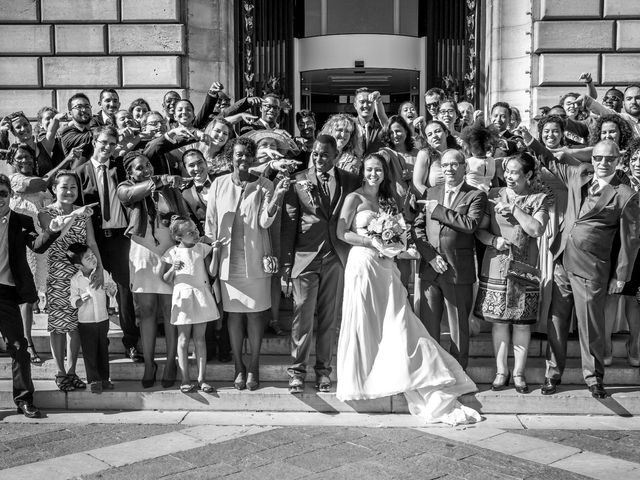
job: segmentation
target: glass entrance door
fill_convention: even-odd
[[[396,114],[401,103],[408,100],[412,101],[418,105],[420,88],[420,71],[412,70],[381,68],[366,68],[360,69],[338,68],[334,69],[312,70],[300,72],[300,107],[315,112],[318,127],[320,128],[331,114],[338,113],[355,113],[353,106],[355,90],[366,86],[370,91],[379,91],[383,97],[386,111],[389,116]]]

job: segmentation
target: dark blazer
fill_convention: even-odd
[[[321,250],[324,243],[328,242],[331,249],[336,252],[344,267],[350,246],[338,239],[336,233],[338,220],[342,206],[347,195],[361,186],[360,178],[356,175],[335,168],[336,191],[329,212],[323,205],[320,197],[318,181],[314,166],[293,176],[295,183],[285,195],[281,231],[281,257],[283,266],[292,268],[291,277],[295,278],[308,266]],[[305,183],[311,185],[311,192],[307,193],[303,186]]]
[[[78,201],[81,205],[85,205],[101,201],[100,200],[95,171],[90,160],[77,168],[77,173],[80,180],[81,190]],[[116,159],[110,159],[108,167],[108,172],[113,180],[117,190],[117,186],[128,178],[122,162],[122,157]],[[95,231],[102,226],[102,208],[93,208],[92,223]],[[128,218],[126,208],[122,207],[126,219]]]
[[[419,273],[421,278],[432,280],[439,275],[428,263],[439,254],[449,264],[449,268],[442,275],[442,279],[450,283],[461,284],[473,284],[476,280],[475,253],[475,232],[478,228],[483,218],[487,201],[486,193],[463,182],[459,192],[450,208],[444,207],[445,185],[440,185],[427,189],[426,200],[437,200],[438,204],[429,219],[424,210],[419,214],[414,223],[412,234],[417,249],[421,255],[420,268]]]
[[[543,156],[546,166],[568,187],[568,197],[562,233],[555,238],[551,246],[555,261],[562,255],[565,270],[580,277],[605,283],[611,278],[625,282],[630,280],[633,266],[640,244],[640,207],[637,194],[616,175],[612,178],[611,183],[603,188],[595,206],[584,215],[580,215],[583,191],[583,187],[587,188],[593,178],[593,168],[591,164],[582,164],[578,166],[567,165],[555,159]],[[612,248],[616,238],[620,238],[620,247],[615,259],[615,265],[612,264]]]
[[[181,161],[181,154],[171,154],[172,151],[184,146],[194,143],[194,140],[180,141],[173,141],[169,139],[164,135],[163,135],[148,142],[144,148],[143,153],[150,161],[154,169],[154,174],[157,175],[167,174],[172,175],[182,175],[183,171]]]
[[[112,118],[110,122],[105,122],[105,121],[102,114],[102,109],[95,114],[93,115],[92,116],[89,126],[91,129],[107,125],[113,126],[115,129],[115,122]]]
[[[195,184],[192,184],[191,186],[181,191],[182,195],[187,206],[191,217],[196,224],[201,235],[204,235],[204,224],[206,217],[207,206],[204,197],[206,196],[198,192]]]
[[[9,266],[15,282],[18,295],[17,303],[32,303],[38,300],[37,292],[32,274],[26,258],[26,246],[37,253],[44,253],[54,242],[59,236],[60,232],[51,232],[45,231],[38,236],[34,226],[33,221],[30,217],[11,211],[9,216],[8,235]]]

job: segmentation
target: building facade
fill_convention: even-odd
[[[51,105],[64,110],[68,97],[78,90],[87,93],[95,106],[102,86],[119,90],[123,107],[135,98],[144,97],[154,109],[159,109],[163,93],[171,88],[199,103],[213,80],[222,81],[232,98],[274,90],[290,99],[293,109],[310,108],[322,115],[348,109],[354,89],[362,85],[381,91],[390,112],[402,101],[412,99],[423,109],[422,95],[429,86],[444,87],[459,98],[469,99],[479,108],[486,108],[498,100],[509,101],[527,115],[543,105],[554,105],[563,92],[584,90],[578,79],[581,72],[590,71],[601,95],[610,86],[625,86],[640,80],[640,0],[0,0],[0,115],[21,109],[32,118],[40,106]]]

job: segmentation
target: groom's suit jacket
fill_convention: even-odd
[[[40,234],[36,232],[33,221],[30,217],[11,211],[9,216],[8,227],[8,238],[9,264],[16,288],[17,298],[13,299],[18,303],[32,303],[38,300],[38,297],[32,273],[27,261],[26,252],[27,247],[37,253],[44,253],[56,240],[60,236],[60,232],[53,232],[46,230]]]
[[[294,178],[294,183],[285,196],[281,232],[281,259],[284,267],[291,267],[291,277],[296,278],[316,257],[324,249],[328,248],[337,254],[343,266],[346,264],[349,246],[337,238],[336,232],[339,215],[346,196],[361,186],[359,176],[335,168],[335,177],[336,185],[329,209],[324,206],[321,199],[319,183],[314,166],[297,174]]]
[[[475,233],[484,215],[488,195],[464,182],[449,208],[444,207],[445,185],[440,185],[427,189],[426,200],[437,200],[438,204],[429,218],[423,209],[414,222],[413,235],[416,246],[421,256],[420,269],[419,273],[421,277],[430,280],[435,279],[438,275],[429,263],[434,258],[439,255],[449,264],[449,268],[442,275],[444,281],[457,284],[473,284],[476,280],[475,255]]]

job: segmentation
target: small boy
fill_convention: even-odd
[[[68,246],[66,254],[70,262],[78,267],[78,272],[70,279],[70,304],[78,309],[78,327],[88,383],[90,384],[90,391],[97,394],[102,393],[103,389],[114,389],[113,385],[109,379],[109,366],[108,343],[109,317],[106,302],[107,297],[103,286],[97,289],[92,287],[90,278],[97,265],[97,259],[88,246],[80,243],[74,243]]]

